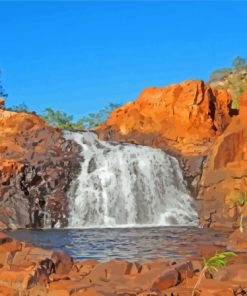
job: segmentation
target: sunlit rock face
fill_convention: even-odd
[[[69,187],[70,182],[76,169],[77,163],[75,159],[76,152],[79,148],[73,143],[67,141],[63,138],[60,130],[47,126],[43,120],[34,114],[30,113],[7,111],[0,109],[0,223],[0,228],[9,227],[14,228],[19,227],[34,226],[33,214],[32,210],[35,200],[38,202],[41,208],[41,220],[37,222],[37,227],[44,227],[44,215],[49,218],[48,227],[56,225],[67,225],[67,205],[65,194]]]
[[[135,143],[155,147],[164,148],[182,155],[196,155],[204,153],[210,146],[217,136],[221,134],[230,122],[229,107],[230,99],[229,95],[225,90],[213,89],[207,84],[200,80],[189,80],[179,84],[175,84],[165,87],[151,87],[144,90],[136,101],[126,104],[112,112],[107,121],[95,130],[101,139]]]
[[[200,80],[191,80],[165,87],[145,89],[137,100],[120,107],[111,114],[107,121],[96,130],[101,139],[130,142],[161,148],[176,156],[180,162],[184,175],[188,180],[191,191],[198,199],[198,209],[202,224],[208,226],[235,226],[239,218],[236,209],[233,205],[232,200],[234,195],[239,192],[247,192],[246,163],[247,99],[247,92],[240,98],[240,110],[231,110],[231,96],[226,90],[214,88]]]
[[[159,149],[128,144],[109,143],[104,141],[99,140],[96,134],[91,132],[76,133],[66,132],[65,137],[78,143],[81,147],[83,161],[81,163],[81,172],[73,184],[68,198],[70,211],[69,226],[74,227],[108,227],[131,226],[156,225],[197,225],[198,221],[193,200],[186,189],[186,184],[177,160]]]
[[[231,123],[224,132],[217,140],[208,153],[208,159],[205,165],[200,185],[199,198],[199,211],[202,224],[213,227],[216,226],[228,226],[230,227],[239,225],[239,218],[240,216],[234,203],[234,199],[238,193],[247,193],[247,110],[247,91],[240,99],[239,115],[234,117]]]

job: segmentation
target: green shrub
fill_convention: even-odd
[[[9,110],[22,112],[20,111],[28,111],[28,107],[23,101],[23,103],[15,105],[12,106],[7,109]]]
[[[95,113],[91,113],[82,117],[82,118],[75,122],[73,120],[73,116],[66,113],[62,111],[54,110],[51,108],[46,108],[44,112],[44,114],[40,115],[47,123],[47,124],[61,128],[68,129],[85,129],[94,128],[102,124],[107,118],[113,110],[120,106],[120,105],[112,103],[111,102],[108,106],[102,109]]]
[[[201,282],[207,271],[211,273],[212,275],[215,271],[216,272],[221,268],[225,267],[227,264],[228,257],[237,256],[234,252],[228,251],[222,251],[224,252],[217,253],[212,257],[208,259],[203,258],[203,262],[204,266],[198,277],[198,279],[192,291],[192,296],[196,295],[195,294],[196,289],[199,285]]]
[[[240,100],[241,96],[246,89],[247,89],[247,66],[246,61],[245,59],[238,56],[233,60],[231,68],[224,68],[213,71],[210,77],[209,82],[214,83],[219,83],[218,87],[228,90],[230,93],[232,98],[231,107],[232,110],[239,110],[240,106]],[[246,71],[246,73],[242,71],[242,70]],[[221,83],[218,82],[220,81]]]

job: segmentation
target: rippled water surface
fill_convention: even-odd
[[[18,239],[33,243],[38,246],[62,250],[68,253],[75,258],[85,259],[88,258],[94,258],[104,261],[114,258],[118,258],[130,260],[140,260],[164,257],[171,258],[178,258],[182,259],[188,256],[194,256],[199,255],[198,251],[201,245],[213,245],[213,243],[219,241],[224,242],[228,234],[222,230],[218,231],[209,229],[201,229],[193,227],[151,227],[149,228],[118,228],[112,229],[108,228],[102,229],[61,229],[39,230],[21,230],[8,232],[10,235]]]

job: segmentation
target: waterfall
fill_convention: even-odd
[[[90,131],[81,133],[75,132],[65,132],[65,137],[78,143],[82,149],[82,156],[81,171],[77,179],[73,182],[68,196],[70,216],[69,219],[69,227],[111,227],[130,226],[153,225],[197,225],[198,219],[194,206],[193,198],[188,193],[178,161],[161,150],[148,147],[129,144],[123,144],[111,143],[99,140],[96,134]]]

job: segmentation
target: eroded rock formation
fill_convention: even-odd
[[[233,204],[232,200],[236,192],[247,192],[247,110],[247,91],[240,100],[240,113],[236,110],[231,110],[231,95],[225,90],[211,87],[200,80],[186,81],[181,83],[159,88],[149,88],[144,90],[136,101],[127,104],[114,111],[105,123],[96,130],[101,138],[112,141],[130,142],[162,148],[178,158],[183,169],[192,193],[199,198],[199,212],[202,224],[206,226],[236,226],[239,218],[236,208]]]
[[[247,192],[247,91],[242,97],[240,101],[240,111],[239,115],[234,117],[232,121],[225,131],[216,141],[208,153],[208,159],[205,165],[200,183],[199,202],[199,211],[202,224],[209,226],[234,226],[239,219],[239,214],[236,205],[234,205],[234,197],[238,194]]]
[[[76,144],[64,139],[60,130],[46,125],[44,121],[36,115],[31,113],[7,111],[0,109],[0,227],[4,228],[9,227],[13,228],[20,227],[42,226],[44,219],[44,215],[46,215],[47,226],[53,226],[57,223],[63,226],[67,225],[67,203],[65,194],[68,189],[70,182],[74,176],[78,167],[77,154],[79,148]],[[34,218],[35,202],[40,209],[36,222]]]
[[[207,84],[200,80],[190,80],[181,83],[159,88],[152,87],[144,90],[136,101],[126,104],[112,112],[107,121],[96,130],[100,138],[108,141],[129,142],[161,148],[179,159],[180,163],[189,182],[190,189],[195,196],[198,191],[197,185],[201,173],[203,161],[207,154],[208,149],[213,144],[215,140],[225,129],[231,120],[229,109],[231,99],[227,91],[220,89],[213,89]]]
[[[190,80],[181,83],[159,88],[154,87],[145,89],[137,100],[131,103],[126,104],[112,112],[107,121],[96,130],[101,138],[112,141],[128,142],[162,148],[184,155],[198,155],[204,153],[214,140],[216,136],[222,133],[230,121],[229,110],[230,97],[226,91],[222,90],[213,90],[211,87],[200,80]]]

